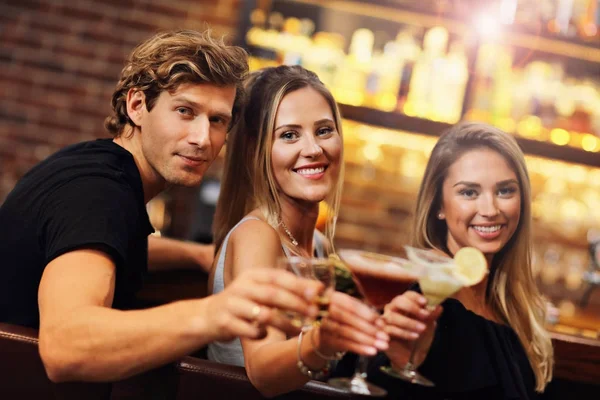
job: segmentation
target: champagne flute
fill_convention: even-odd
[[[404,292],[417,281],[419,275],[418,267],[412,265],[405,259],[351,249],[344,249],[339,251],[339,257],[349,268],[365,303],[371,307],[379,311],[396,296]],[[329,385],[352,393],[369,396],[384,396],[388,393],[382,388],[366,381],[366,370],[367,358],[359,355],[354,375],[350,378],[333,378],[328,381]]]
[[[482,253],[474,248],[466,247],[459,250],[454,259],[436,254],[432,252],[405,246],[409,260],[415,264],[422,266],[423,270],[419,278],[419,284],[422,294],[426,299],[428,308],[433,309],[446,299],[466,286],[471,286],[481,281],[487,272],[487,263]],[[402,369],[398,370],[391,367],[381,367],[382,371],[389,375],[412,383],[430,387],[436,386],[433,382],[417,372],[414,358],[419,340],[417,339],[413,343],[408,361]]]
[[[289,271],[302,278],[317,280],[324,284],[325,288],[317,298],[317,303],[319,310],[317,320],[327,316],[331,293],[335,290],[335,275],[334,264],[332,260],[327,258],[312,258],[295,256],[283,257],[277,260],[277,267]],[[303,330],[309,329],[316,320],[313,319],[295,312],[285,311],[285,315],[289,318],[292,325]]]

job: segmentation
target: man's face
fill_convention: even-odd
[[[141,114],[137,122],[140,128],[140,138],[143,157],[154,173],[153,181],[160,183],[190,187],[199,185],[204,174],[219,153],[225,141],[232,114],[236,91],[235,86],[217,86],[207,83],[201,84],[182,84],[172,93],[164,91],[159,95],[151,111],[147,110],[146,106],[141,107]]]

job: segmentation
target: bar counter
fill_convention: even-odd
[[[565,333],[551,332],[555,353],[555,362],[554,377],[571,382],[578,382],[586,384],[600,385],[600,340]],[[149,275],[144,287],[138,297],[142,305],[156,305],[187,298],[204,297],[207,292],[207,283],[208,275],[200,271],[175,271],[154,273]]]

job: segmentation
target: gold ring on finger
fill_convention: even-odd
[[[252,308],[251,319],[251,320],[256,321],[258,318],[261,312],[261,307],[257,305],[256,305]]]

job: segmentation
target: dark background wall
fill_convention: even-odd
[[[108,136],[103,127],[103,122],[110,110],[110,98],[125,58],[136,44],[158,31],[183,28],[202,30],[209,26],[216,35],[223,35],[231,43],[235,38],[242,0],[0,0],[0,205],[21,176],[36,163],[68,144]]]

